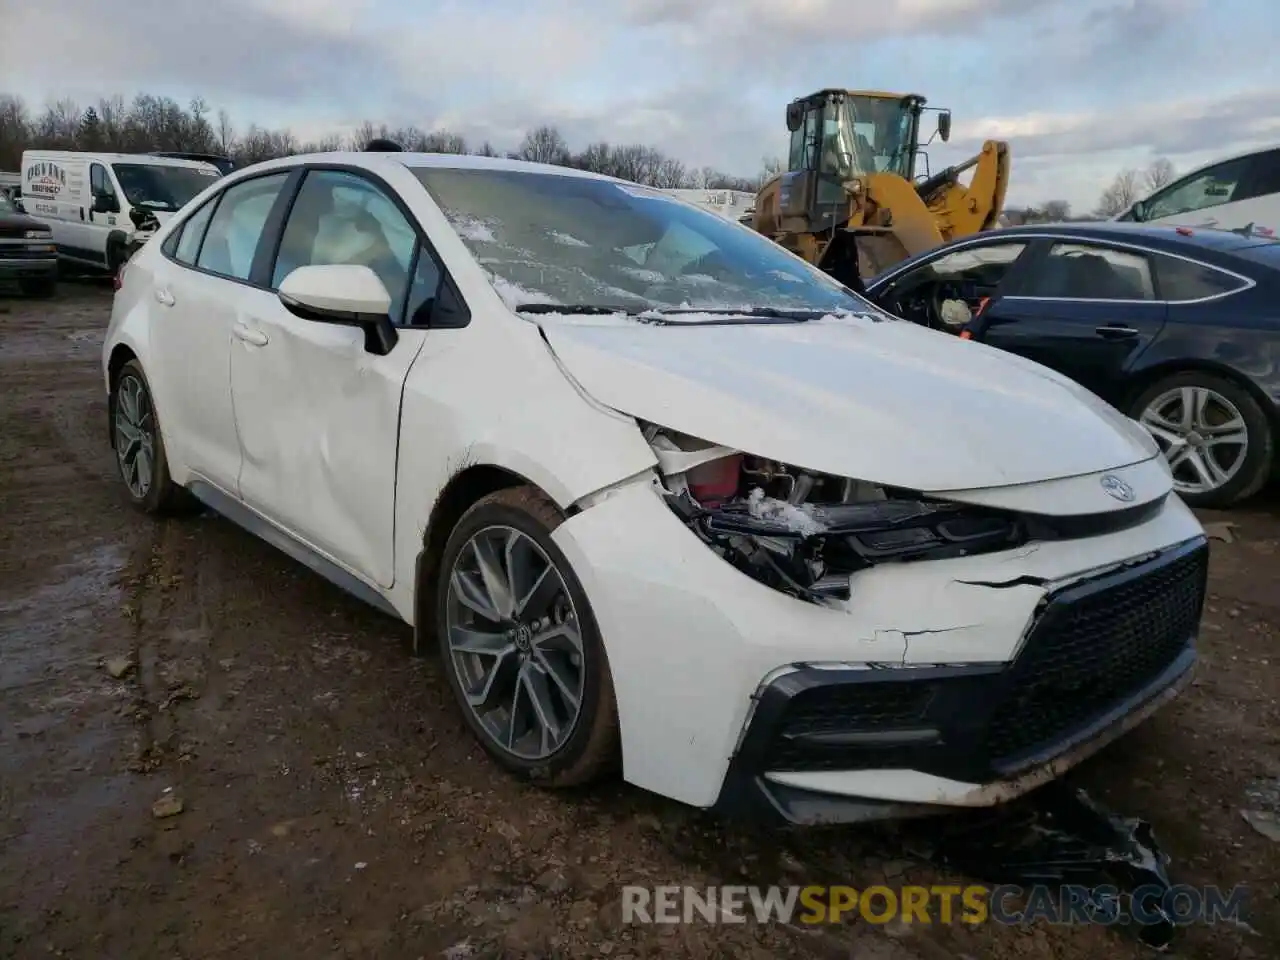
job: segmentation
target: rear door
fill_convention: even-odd
[[[1048,243],[1041,253],[1020,272],[1013,285],[983,313],[972,330],[975,339],[1036,361],[1064,374],[1105,399],[1116,403],[1125,372],[1160,332],[1167,320],[1167,306],[1159,296],[1150,255],[1141,248],[1070,238],[1057,238]]]
[[[153,364],[147,374],[161,383],[166,443],[175,448],[176,458],[227,493],[236,496],[241,457],[231,393],[230,370],[233,337],[244,327],[244,317],[256,296],[271,297],[258,286],[251,270],[269,217],[278,202],[293,171],[287,170],[240,181],[209,200],[188,218],[181,232],[167,239],[159,256],[147,260],[156,266],[152,292],[157,320],[151,325]]]

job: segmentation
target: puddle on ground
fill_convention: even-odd
[[[40,586],[15,596],[0,597],[0,691],[6,691],[41,682],[60,666],[82,663],[89,652],[87,633],[106,609],[118,610],[124,594],[118,581],[127,561],[127,550],[122,544],[102,544],[83,552],[72,561],[51,568]],[[82,643],[65,642],[74,637],[77,626],[87,631]]]

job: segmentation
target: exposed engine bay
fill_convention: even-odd
[[[644,434],[658,458],[668,505],[722,558],[760,582],[808,601],[823,603],[850,599],[852,573],[882,563],[966,556],[1011,548],[1028,539],[1024,519],[1001,511],[927,499],[921,495],[813,472],[721,447],[659,427],[646,424]]]

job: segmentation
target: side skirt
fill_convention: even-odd
[[[189,487],[190,492],[210,509],[280,550],[349,594],[397,620],[403,619],[393,606],[378,592],[348,572],[320,555],[311,548],[268,522],[244,504],[204,481],[194,480]]]

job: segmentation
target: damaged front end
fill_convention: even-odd
[[[648,424],[644,432],[658,459],[668,505],[719,556],[754,579],[783,592],[817,604],[850,599],[852,574],[880,563],[953,558],[1011,549],[1032,537],[1034,520],[993,509],[931,500],[916,494],[852,479],[833,477],[722,447]]]

